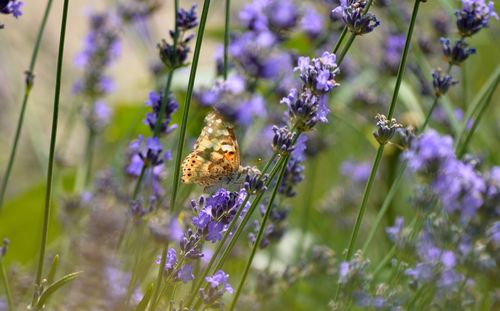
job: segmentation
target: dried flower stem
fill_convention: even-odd
[[[27,83],[26,82],[23,100],[21,107],[21,110],[18,121],[14,140],[6,169],[0,190],[0,211],[2,208],[6,191],[15,159],[18,143],[23,125],[26,108],[33,84]],[[45,9],[44,13],[37,35],[34,48],[32,54],[30,64],[28,71],[29,74],[33,74],[35,67],[39,49],[52,4],[52,0],[48,0]]]
[[[56,139],[60,97],[61,84],[64,49],[68,8],[69,4],[69,0],[64,0],[60,33],[60,38],[56,74],[56,80],[52,124],[51,137],[49,155],[47,181],[45,199],[43,223],[39,256],[35,281],[35,293],[34,291],[32,306],[36,304],[38,297],[42,279],[45,253],[48,234],[51,204],[53,173]]]

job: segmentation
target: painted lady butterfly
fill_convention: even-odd
[[[181,180],[185,183],[193,183],[208,187],[225,181],[228,182],[232,180],[234,176],[240,172],[240,158],[238,144],[234,132],[234,126],[226,120],[219,112],[213,111],[206,116],[204,122],[205,124],[194,146],[194,150],[185,158],[182,164],[183,173]]]

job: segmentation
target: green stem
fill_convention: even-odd
[[[47,181],[45,200],[43,223],[41,242],[35,282],[36,287],[32,305],[35,306],[38,296],[43,274],[43,266],[49,228],[49,224],[51,205],[52,183],[56,141],[60,96],[62,71],[65,39],[66,32],[67,12],[68,12],[69,0],[64,0],[60,33],[60,38],[58,54],[54,100],[51,136],[49,155]]]
[[[140,187],[144,178],[145,173],[147,169],[147,165],[143,165],[141,169],[141,171],[133,191],[132,200],[136,200],[139,193]]]
[[[362,249],[363,253],[366,253],[367,249],[374,237],[391,203],[398,190],[404,175],[404,172],[407,166],[407,162],[405,160],[401,166],[397,175],[392,183],[389,191],[384,200],[381,208],[377,214],[376,218],[372,227],[364,244]]]
[[[377,152],[372,168],[369,179],[365,188],[362,201],[350,239],[347,251],[344,260],[350,260],[354,252],[355,244],[359,231],[360,226],[364,215],[375,178],[383,153],[384,145],[380,145]],[[406,37],[405,45],[398,70],[398,73],[389,111],[387,118],[390,120],[393,116],[405,67],[410,45],[414,27],[420,3],[420,0],[415,0],[415,3],[410,23]],[[335,296],[335,301],[337,300],[342,286],[338,285]]]
[[[348,31],[347,26],[345,26],[342,31],[338,39],[337,40],[335,47],[334,45],[333,53],[336,54],[342,43]]]
[[[187,305],[189,308],[192,304],[197,294],[197,289],[200,288],[201,284],[210,271],[225,243],[231,234],[239,219],[244,207],[245,207],[250,197],[250,194],[247,194],[241,205],[239,209],[233,218],[230,225],[224,234],[222,239],[219,243],[202,275],[198,278],[193,287],[195,290],[191,294],[187,300]],[[231,251],[234,244],[230,244],[238,238],[240,232],[241,232],[240,228],[246,226],[246,221],[247,215],[251,215],[253,211],[252,207],[257,206],[258,198],[262,197],[262,192],[254,200],[247,213],[241,222],[236,231],[231,239],[229,246],[225,248],[223,253],[216,266],[215,271],[221,268],[221,263],[225,260],[225,255]],[[280,163],[277,163],[270,174],[268,181],[268,184],[272,180],[276,173]],[[264,168],[261,174],[265,174],[272,163],[276,157],[275,153]]]
[[[5,196],[12,169],[14,163],[17,150],[18,143],[23,125],[25,113],[30,93],[33,86],[32,81],[25,84],[25,88],[23,100],[15,134],[14,140],[6,169],[0,190],[0,210],[2,209]],[[33,74],[35,67],[38,54],[41,42],[52,4],[52,0],[48,0],[46,6],[44,13],[37,35],[34,48],[32,54],[29,68],[27,74]]]
[[[3,262],[3,258],[0,257],[0,273],[1,281],[5,289],[6,299],[7,297],[8,310],[14,310],[14,306],[12,293],[11,290],[8,279],[7,273]]]
[[[240,295],[247,276],[253,261],[254,257],[263,237],[266,228],[266,224],[271,212],[274,200],[278,192],[278,190],[281,185],[284,175],[286,171],[286,167],[290,156],[288,154],[284,159],[279,177],[267,206],[267,208],[255,241],[253,246],[251,252],[250,256],[247,262],[241,279],[236,291],[229,310],[233,311]]]
[[[495,72],[489,77],[487,81],[475,97],[468,109],[461,124],[457,137],[455,140],[455,150],[458,149],[463,137],[467,131],[467,126],[468,122],[472,117],[473,115],[477,113],[481,106],[481,103],[488,94],[488,92],[493,85],[499,82],[495,82],[500,78],[500,65],[496,67]]]
[[[356,37],[356,35],[355,34],[351,34],[346,44],[342,50],[340,54],[337,59],[338,64],[340,64],[343,60],[347,52],[350,48]]]
[[[91,179],[92,173],[93,158],[94,154],[96,136],[96,132],[89,128],[88,139],[86,149],[85,163],[86,166],[84,179],[83,184],[84,187],[87,187]]]
[[[488,96],[486,97],[482,103],[481,108],[480,108],[477,116],[473,123],[472,127],[471,128],[467,133],[466,137],[463,144],[458,148],[457,153],[457,157],[461,158],[464,154],[465,153],[470,142],[481,120],[483,115],[490,103],[497,86],[500,79],[498,78],[497,78],[493,86],[491,86]]]
[[[296,256],[297,260],[300,259],[300,254],[304,251],[305,247],[305,242],[309,224],[310,213],[312,208],[312,203],[314,196],[314,190],[316,187],[316,176],[318,169],[319,158],[315,157],[312,161],[310,167],[310,176],[305,180],[310,180],[306,185],[305,197],[303,209],[304,209],[302,221],[301,226],[302,227],[300,240],[297,246],[296,252]]]
[[[384,149],[384,145],[380,145],[377,152],[372,168],[368,182],[365,189],[361,205],[355,223],[354,228],[351,234],[347,252],[344,259],[346,260],[350,260],[354,252],[355,247],[355,243],[358,235],[362,220],[367,206],[369,195],[373,186],[380,161],[381,161]]]
[[[230,27],[230,14],[231,0],[226,0],[225,17],[224,43],[223,60],[224,61],[223,66],[223,74],[224,80],[227,80],[228,74],[228,54]]]
[[[155,310],[157,303],[158,298],[160,289],[162,284],[161,283],[163,277],[164,269],[166,262],[167,255],[166,252],[168,252],[168,244],[167,244],[164,249],[164,253],[162,253],[162,256],[160,261],[158,273],[153,295],[151,300],[150,303],[150,310]]]
[[[184,104],[182,122],[179,133],[178,146],[176,157],[172,193],[170,204],[170,209],[175,210],[176,199],[179,183],[181,162],[188,120],[189,112],[197,69],[204,33],[205,26],[208,14],[210,4],[210,0],[204,0],[204,3],[197,36],[189,78],[187,91]]]
[[[178,144],[179,144],[177,152],[174,173],[172,194],[170,204],[171,211],[175,210],[176,199],[179,183],[181,160],[186,131],[189,112],[197,69],[204,33],[209,8],[210,4],[210,0],[204,0],[204,3],[199,25],[197,36],[190,73],[183,112],[182,122],[179,134]],[[156,301],[162,280],[162,273],[164,266],[160,265],[156,283],[157,289],[156,288],[151,301]],[[166,262],[166,257],[168,250],[168,245],[165,245],[160,262]]]
[[[400,63],[398,70],[396,83],[393,94],[391,103],[387,117],[387,119],[391,119],[394,113],[395,108],[398,97],[398,95],[402,80],[410,47],[413,32],[417,16],[420,3],[421,0],[415,0],[413,11],[408,30],[406,37],[405,45]]]

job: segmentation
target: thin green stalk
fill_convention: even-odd
[[[481,103],[488,94],[488,92],[493,84],[498,83],[497,81],[500,76],[500,65],[496,67],[495,72],[491,75],[478,93],[474,98],[471,104],[467,110],[463,120],[460,127],[457,138],[455,140],[455,149],[457,150],[459,145],[461,142],[464,135],[466,134],[468,121],[472,118],[473,115],[477,113],[480,108]]]
[[[200,276],[194,284],[193,288],[200,288],[201,284],[205,278],[210,272],[213,265],[219,254],[222,250],[225,243],[231,234],[231,233],[238,222],[240,216],[250,197],[248,193],[244,199],[239,210],[238,210],[230,224],[230,225],[224,234],[222,239],[219,243],[202,275]],[[247,217],[247,215],[251,215],[253,211],[252,207],[257,205],[258,199],[260,197],[262,197],[262,192],[253,202],[244,218],[239,225],[236,232],[232,236],[229,246],[225,248],[223,253],[221,257],[218,262],[218,264],[214,270],[220,269],[220,263],[223,262],[225,254],[230,252],[232,249],[232,241],[237,239],[239,237],[240,227],[244,227],[246,224],[245,220]],[[197,294],[197,291],[193,291],[187,300],[187,305],[189,308],[192,304]],[[265,174],[272,163],[276,157],[276,154],[274,154],[263,170],[261,174]],[[280,163],[277,163],[270,174],[268,181],[272,180],[276,173]]]
[[[400,63],[398,70],[396,83],[393,94],[391,103],[387,117],[390,121],[393,115],[398,97],[399,90],[401,85],[402,79],[406,65],[407,58],[409,53],[412,36],[421,0],[415,0],[413,11],[408,30],[406,37],[405,45]]]
[[[0,271],[1,283],[5,289],[5,293],[7,301],[8,309],[9,310],[14,310],[14,307],[13,298],[11,290],[8,279],[7,273],[3,262],[3,258],[0,257]]]
[[[340,54],[337,59],[338,64],[340,64],[343,60],[347,52],[350,48],[356,37],[356,35],[355,34],[351,34],[346,44],[342,50]]]
[[[210,4],[210,0],[205,0],[204,3],[200,20],[197,36],[190,73],[184,106],[181,127],[179,133],[178,146],[175,165],[172,194],[170,204],[171,211],[175,210],[176,199],[179,183],[181,160],[186,132],[190,105],[196,76],[198,63],[201,50],[201,45],[203,40],[204,32]],[[156,283],[157,289],[155,289],[152,301],[156,301],[158,298],[159,288],[161,287],[162,277],[162,273],[164,266],[160,265]],[[168,245],[164,247],[160,263],[161,262],[165,263],[168,250]]]
[[[350,239],[347,251],[344,260],[350,260],[354,252],[355,244],[359,230],[367,205],[368,201],[379,165],[383,154],[384,146],[382,143],[378,149],[372,168],[369,179],[366,186],[353,230]],[[398,70],[398,73],[389,111],[387,118],[390,120],[393,116],[405,67],[413,32],[420,3],[420,0],[415,0],[415,3],[410,23],[406,37],[405,45]],[[339,285],[336,290],[335,301],[337,300],[342,286]]]
[[[44,211],[43,224],[40,249],[35,282],[35,294],[34,294],[32,306],[36,304],[42,279],[43,271],[43,266],[47,241],[51,206],[52,182],[56,142],[59,107],[60,98],[61,82],[65,39],[68,7],[69,5],[69,0],[64,0],[60,34],[60,38],[58,54],[54,100],[51,136],[49,155],[47,180]]]
[[[168,244],[167,244],[164,249],[164,253],[162,253],[162,256],[160,261],[158,273],[155,287],[154,288],[154,292],[152,298],[150,302],[150,310],[155,310],[155,309],[157,302],[159,293],[161,286],[161,282],[163,277],[164,269],[166,261],[167,256],[166,252],[168,252]]]
[[[476,118],[471,128],[467,133],[466,137],[463,144],[458,148],[457,153],[457,157],[461,158],[464,154],[466,151],[471,139],[475,132],[481,120],[483,115],[490,103],[497,86],[498,86],[499,78],[497,78],[495,83],[494,84],[491,88],[487,98],[485,98],[483,102]]]
[[[96,133],[91,128],[89,131],[86,160],[86,171],[84,181],[84,187],[88,186],[89,182],[91,181],[92,171],[94,153],[95,147]]]
[[[141,171],[133,191],[132,200],[136,200],[139,192],[142,181],[144,178],[145,173],[147,169],[147,165],[143,165],[141,169]]]
[[[384,217],[392,201],[398,190],[400,185],[403,178],[404,172],[407,166],[407,162],[405,160],[402,164],[396,177],[391,185],[390,189],[384,200],[381,208],[378,213],[366,240],[362,248],[363,253],[365,253],[368,247],[375,236],[376,232]]]
[[[228,54],[230,27],[230,14],[231,0],[226,0],[225,17],[224,39],[224,43],[223,60],[224,61],[223,66],[223,74],[224,80],[227,80],[228,74]]]
[[[334,45],[333,53],[336,54],[342,43],[348,31],[347,26],[345,26],[342,31],[338,39],[337,40],[335,47]]]
[[[182,121],[179,133],[178,145],[174,170],[172,194],[170,204],[170,209],[175,210],[176,198],[179,184],[181,163],[184,144],[185,139],[190,106],[191,102],[195,79],[196,77],[198,63],[201,50],[201,46],[203,39],[205,26],[208,14],[210,4],[210,0],[204,0],[204,3],[202,13],[200,20],[196,43],[193,56],[193,59],[190,72],[187,91],[184,104]]]
[[[355,223],[354,228],[351,234],[347,252],[344,259],[346,260],[350,260],[354,252],[355,247],[355,243],[357,238],[363,217],[367,206],[369,195],[373,186],[379,165],[382,158],[383,153],[384,149],[384,145],[380,145],[377,152],[372,168],[368,182],[365,189],[361,205]]]
[[[284,175],[286,171],[286,167],[290,156],[288,154],[284,159],[279,177],[277,182],[275,186],[270,199],[264,216],[261,222],[261,225],[257,235],[256,239],[252,248],[250,256],[246,264],[242,277],[235,293],[229,310],[233,311],[240,295],[247,276],[253,261],[254,257],[263,237],[266,228],[266,224],[271,212],[273,203],[279,189],[281,185]]]
[[[303,209],[304,209],[302,218],[301,229],[301,237],[296,250],[296,258],[300,260],[300,255],[304,250],[306,236],[308,229],[310,214],[312,207],[312,202],[314,195],[314,190],[316,187],[316,175],[318,168],[319,160],[317,156],[311,161],[311,164],[309,168],[310,172],[310,176],[306,180],[310,181],[306,184],[304,204]]]
[[[26,80],[24,95],[15,135],[14,140],[6,169],[0,190],[0,210],[2,209],[6,191],[15,159],[18,143],[23,125],[25,113],[30,93],[33,86],[34,80]],[[46,6],[44,13],[37,35],[34,48],[33,50],[27,75],[33,75],[41,42],[52,4],[52,0],[48,0]]]

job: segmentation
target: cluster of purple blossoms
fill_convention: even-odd
[[[302,163],[304,162],[305,158],[306,143],[309,137],[304,134],[299,136],[290,154],[290,156],[283,178],[282,182],[279,189],[278,188],[279,193],[287,197],[293,197],[297,194],[294,189],[298,184],[304,180],[304,167]]]
[[[459,295],[460,284],[464,284],[467,274],[471,281],[466,283],[468,287],[473,286],[479,276],[465,271],[488,271],[497,269],[500,227],[497,220],[500,215],[500,169],[495,167],[485,175],[478,172],[472,162],[459,160],[454,156],[452,139],[448,136],[442,136],[430,129],[412,142],[409,150],[403,155],[408,161],[408,166],[422,178],[428,190],[425,195],[435,197],[432,201],[421,200],[422,207],[430,212],[413,248],[417,255],[417,262],[406,270],[406,274],[412,281],[414,288],[433,284],[439,289],[434,298],[435,304],[445,304],[451,295]],[[398,247],[411,245],[408,233],[403,231],[404,220],[398,219],[396,225],[385,230]],[[432,208],[437,202],[441,208]],[[489,277],[485,273],[482,277]]]
[[[210,106],[214,108],[226,117],[231,122],[244,126],[250,126],[255,117],[266,118],[267,114],[264,100],[262,96],[258,94],[251,94],[246,91],[247,87],[247,83],[240,75],[235,75],[230,77],[225,81],[217,81],[213,87],[209,89],[202,90],[197,93],[197,98],[200,104],[204,106]]]
[[[405,44],[405,36],[402,34],[391,34],[385,39],[384,46],[384,51],[382,59],[381,64],[382,69],[390,73],[395,75],[397,73],[401,57]]]
[[[193,225],[197,228],[198,232],[203,235],[205,239],[214,243],[221,240],[223,234],[227,229],[234,217],[240,207],[244,209],[241,214],[243,217],[249,206],[248,202],[243,208],[241,205],[246,195],[246,191],[242,189],[238,192],[231,192],[221,188],[214,194],[206,199],[202,196],[198,201],[199,202],[192,201],[192,206],[197,215],[192,218]]]
[[[175,98],[170,93],[167,99],[163,98],[164,94],[162,92],[158,93],[154,91],[150,92],[148,100],[146,101],[146,105],[152,108],[152,112],[147,113],[144,123],[149,126],[152,132],[158,132],[160,136],[164,134],[168,134],[172,132],[178,126],[174,125],[170,125],[172,114],[177,110],[179,106]],[[163,114],[162,116],[161,105],[163,101],[165,101]]]
[[[158,137],[151,137],[144,139],[142,135],[139,135],[138,139],[129,144],[129,156],[130,158],[129,163],[126,168],[126,172],[131,176],[138,177],[142,174],[144,174],[144,180],[150,181],[150,185],[155,196],[161,194],[162,190],[160,181],[162,180],[164,173],[164,161],[172,159],[169,151],[164,152],[163,147]]]
[[[332,10],[332,16],[339,18],[341,18],[345,25],[346,25],[350,32],[356,35],[362,35],[373,31],[376,27],[380,25],[380,21],[373,14],[365,12],[365,9],[367,5],[367,1],[363,0],[340,0],[340,6]]]
[[[239,20],[244,29],[243,33],[237,33],[232,35],[229,48],[229,52],[232,61],[243,75],[244,74],[253,85],[257,79],[275,80],[279,79],[281,83],[277,84],[277,91],[281,94],[293,84],[292,80],[287,74],[292,69],[294,60],[292,53],[279,45],[289,37],[287,35],[298,25],[299,21],[300,13],[297,6],[290,0],[283,1],[271,0],[254,0],[252,3],[245,5],[239,14]]]
[[[335,81],[335,77],[339,70],[336,63],[336,55],[325,51],[321,57],[311,59],[308,57],[300,57],[298,61],[298,65],[294,70],[299,71],[301,80],[303,84],[300,92],[296,89],[292,89],[287,96],[282,99],[281,103],[287,105],[288,111],[289,123],[301,131],[307,131],[313,128],[319,122],[325,123],[328,122],[327,115],[329,112],[326,95],[339,84]]]
[[[478,32],[483,28],[487,27],[490,17],[499,18],[494,10],[494,6],[493,2],[485,3],[485,0],[462,0],[462,9],[454,12],[457,19],[456,25],[461,38],[452,45],[450,39],[446,38],[440,38],[443,53],[451,70],[451,66],[459,66],[471,55],[476,53],[476,49],[469,48],[465,38],[470,37]],[[435,96],[439,97],[447,93],[448,89],[457,83],[448,72],[443,74],[439,68],[432,73]]]
[[[286,231],[287,227],[286,221],[288,217],[290,209],[287,207],[281,207],[275,204],[272,204],[270,213],[268,221],[269,223],[264,230],[264,233],[260,242],[259,248],[263,249],[267,247],[272,243],[278,243],[284,235]],[[249,240],[252,245],[256,242],[258,232],[260,229],[261,224],[258,220],[254,220],[253,225],[252,231],[248,235]],[[260,212],[261,216],[264,216],[266,206],[261,204],[260,208]]]
[[[83,69],[83,75],[81,79],[74,84],[73,89],[74,93],[83,96],[90,104],[88,108],[84,109],[84,113],[87,125],[92,130],[96,132],[100,130],[109,122],[110,116],[110,110],[101,98],[113,90],[114,86],[111,78],[105,74],[106,69],[116,60],[120,53],[120,40],[118,35],[119,25],[117,17],[110,13],[94,13],[89,16],[90,31],[86,37],[84,49],[77,56],[75,62],[78,67]]]
[[[190,10],[179,9],[176,16],[177,31],[170,31],[169,34],[173,43],[169,43],[165,40],[158,44],[160,58],[168,70],[173,70],[184,65],[190,51],[189,43],[193,38],[195,34],[186,35],[188,31],[194,28],[198,25],[198,18],[196,10],[196,5],[193,5]]]
[[[0,0],[0,13],[8,15],[10,14],[16,18],[18,18],[24,13],[20,10],[24,4],[24,2],[16,0]],[[0,24],[0,29],[4,28],[4,24]]]
[[[218,270],[214,275],[205,277],[205,281],[208,283],[208,287],[200,290],[200,295],[204,304],[208,308],[221,308],[223,303],[222,304],[221,298],[225,292],[231,294],[233,293],[233,289],[229,283],[229,275],[222,270]]]
[[[489,1],[487,5],[485,0],[462,0],[462,9],[455,12],[455,15],[457,19],[456,24],[459,31],[462,37],[469,37],[473,35],[479,31],[483,28],[488,27],[489,19],[492,17],[498,20],[498,16],[494,9],[494,5],[493,1]]]

